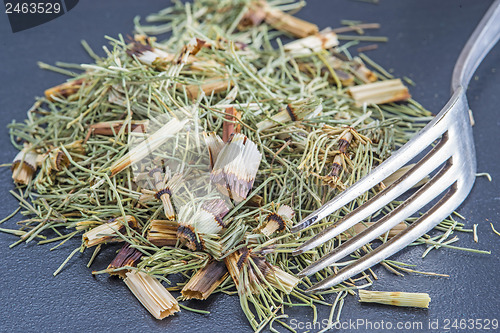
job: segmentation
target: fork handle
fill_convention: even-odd
[[[492,4],[480,22],[467,42],[458,59],[453,71],[452,80],[452,94],[460,87],[466,88],[467,87],[472,76],[483,59],[500,38],[500,0],[496,0]]]

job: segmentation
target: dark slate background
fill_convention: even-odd
[[[85,267],[91,251],[75,257],[56,278],[51,275],[79,242],[76,238],[51,253],[48,246],[39,246],[33,243],[9,249],[8,245],[16,240],[15,236],[0,234],[0,332],[74,332],[114,331],[179,332],[202,330],[209,332],[247,332],[251,330],[240,309],[237,297],[222,295],[214,296],[204,303],[192,302],[188,306],[210,310],[211,315],[197,315],[186,311],[162,321],[155,320],[139,303],[121,281],[105,276],[93,277],[90,270],[103,268],[109,261],[115,248],[105,250],[91,269]],[[371,289],[417,292],[427,292],[433,297],[429,310],[358,304],[356,297],[348,297],[341,320],[362,320],[374,322],[422,322],[426,333],[429,321],[439,321],[440,328],[432,332],[445,332],[443,325],[447,319],[500,319],[498,291],[500,237],[492,233],[488,222],[493,222],[500,231],[500,166],[500,109],[500,47],[496,46],[485,60],[471,82],[468,93],[471,108],[475,111],[476,125],[474,129],[479,172],[490,172],[493,182],[479,177],[471,194],[458,211],[466,217],[466,227],[478,224],[479,244],[474,244],[471,234],[457,234],[462,239],[456,244],[491,251],[491,256],[444,249],[432,251],[423,261],[420,257],[425,248],[412,248],[396,255],[395,259],[417,265],[416,269],[449,274],[450,279],[408,274],[403,278],[395,276],[378,267],[376,271],[380,278]],[[339,26],[341,18],[382,23],[382,29],[370,34],[388,36],[390,41],[368,55],[399,76],[407,75],[418,84],[411,89],[414,98],[436,114],[448,99],[452,69],[461,48],[492,1],[486,0],[421,0],[417,1],[381,0],[379,5],[349,0],[312,1],[297,15],[315,22],[322,28]],[[60,61],[81,63],[91,61],[78,42],[84,38],[102,55],[103,35],[129,34],[133,28],[132,20],[135,15],[143,16],[167,6],[167,1],[108,0],[104,1],[82,1],[67,14],[43,25],[13,34],[5,14],[0,12],[0,114],[2,119],[0,163],[9,163],[17,151],[9,143],[6,126],[12,118],[21,121],[36,96],[42,95],[44,90],[63,81],[63,76],[39,69],[36,64],[38,60],[49,63]],[[0,168],[0,217],[6,216],[17,206],[16,200],[7,193],[12,188],[9,168]],[[307,307],[294,311],[304,323],[312,320],[312,312]],[[18,217],[0,226],[14,228]],[[364,326],[349,331],[367,331]],[[323,318],[328,315],[328,308],[322,311]]]

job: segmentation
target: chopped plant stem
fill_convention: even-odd
[[[372,36],[348,35],[337,35],[338,40],[354,40],[358,41],[377,42],[388,42],[388,38],[384,36]]]
[[[172,315],[176,312],[180,311],[178,303],[176,300],[158,280],[142,272],[138,271],[139,272],[127,272],[124,281],[127,286],[137,298],[156,319],[163,319],[168,316]]]
[[[492,223],[490,223],[491,228],[493,232],[499,236],[500,236],[500,234],[494,227]]]
[[[183,303],[178,303],[179,307],[188,311],[195,312],[193,313],[206,314],[210,314],[210,312],[208,311],[197,309],[191,308],[187,306],[182,304]]]
[[[488,180],[489,181],[491,182],[492,180],[492,178],[490,174],[488,173],[478,173],[477,172],[476,177],[486,177]]]
[[[336,33],[340,33],[354,31],[361,31],[364,29],[378,29],[380,28],[380,24],[376,23],[361,23],[357,24],[349,24],[349,26],[345,27],[336,28],[331,30]]]
[[[413,307],[428,308],[430,303],[431,299],[428,294],[424,293],[391,292],[371,291],[363,290],[359,290],[359,301],[362,302],[377,303],[389,305],[408,307]]]
[[[80,251],[83,250],[83,246],[82,246],[73,250],[70,254],[63,262],[59,267],[53,274],[55,277],[63,268],[75,254]]]

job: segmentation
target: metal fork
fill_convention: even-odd
[[[471,77],[482,60],[500,37],[500,0],[495,0],[469,39],[461,53],[454,68],[452,79],[452,95],[449,101],[434,119],[412,139],[398,150],[393,155],[364,178],[308,216],[297,225],[292,228],[292,232],[297,232],[306,228],[326,217],[358,197],[385,179],[410,161],[440,138],[439,143],[402,177],[379,193],[363,205],[346,215],[340,220],[294,250],[295,255],[305,252],[337,236],[399,197],[422,179],[440,166],[445,164],[428,182],[395,209],[383,217],[373,225],[349,240],[299,273],[300,276],[310,275],[338,261],[391,229],[445,192],[437,203],[407,228],[378,247],[331,276],[314,285],[307,291],[316,291],[334,286],[389,257],[402,249],[433,228],[448,216],[465,200],[471,189],[475,180],[476,166],[475,151],[469,114],[469,108],[465,92]]]

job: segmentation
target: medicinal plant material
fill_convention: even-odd
[[[104,57],[99,57],[84,43],[95,63],[75,66],[81,71],[68,81],[51,89],[29,109],[27,121],[9,125],[13,144],[20,150],[11,167],[17,188],[10,192],[19,200],[24,219],[18,222],[21,230],[1,229],[25,241],[69,243],[83,237],[56,273],[78,252],[93,251],[89,266],[105,247],[118,250],[113,262],[91,273],[122,276],[126,285],[155,318],[161,319],[179,311],[185,299],[207,299],[218,293],[236,294],[253,330],[259,330],[271,323],[287,325],[281,312],[292,306],[308,306],[316,314],[317,306],[330,306],[339,314],[345,296],[358,288],[372,284],[377,277],[371,269],[320,294],[305,294],[305,290],[337,269],[342,262],[329,267],[310,278],[296,278],[296,273],[328,252],[336,245],[373,223],[383,212],[378,212],[367,221],[317,249],[292,257],[291,251],[353,210],[354,206],[346,207],[297,235],[287,232],[295,223],[370,172],[430,121],[433,115],[411,98],[407,87],[365,55],[353,56],[348,46],[356,43],[341,44],[337,29],[320,29],[285,12],[301,7],[301,2],[284,5],[279,2],[198,0],[184,3],[174,1],[173,6],[148,18],[162,25],[142,25],[137,21],[134,36],[111,38]],[[450,217],[435,228],[447,236],[454,231],[466,231],[461,224]],[[415,242],[432,248],[451,247],[440,236],[425,236]],[[381,264],[393,273],[417,272],[398,262],[386,261]],[[401,175],[403,171],[356,200],[359,206]],[[409,218],[379,240],[384,242],[413,221]],[[375,26],[350,23],[340,29],[370,29]],[[354,260],[372,249],[369,243],[348,259]],[[163,41],[154,36],[170,31],[171,35]],[[174,282],[170,275],[180,276],[182,281]],[[283,43],[290,35],[299,39]],[[179,302],[171,295],[180,291]]]

